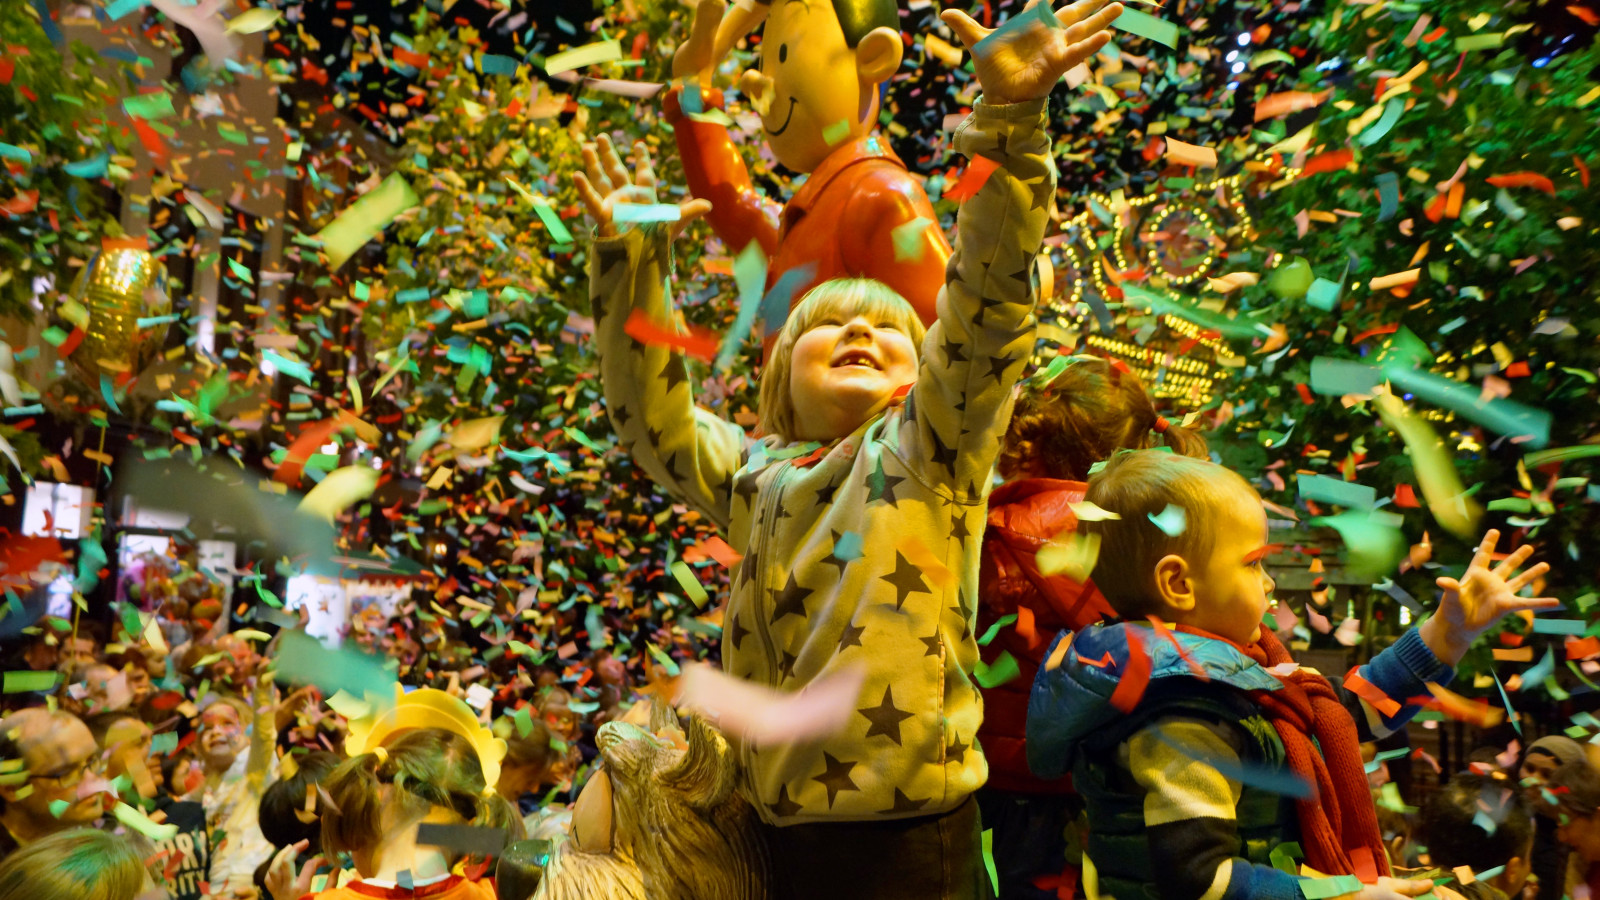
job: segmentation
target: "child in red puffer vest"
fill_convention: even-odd
[[[1002,897],[1053,898],[1067,873],[1063,832],[1077,816],[1070,777],[1048,780],[1035,777],[1026,764],[1025,727],[1030,687],[1052,637],[1062,629],[1075,631],[1115,614],[1093,585],[1067,571],[1054,571],[1048,553],[1043,569],[1037,554],[1052,542],[1064,548],[1078,524],[1072,507],[1084,501],[1090,466],[1123,449],[1167,447],[1182,455],[1206,458],[1207,444],[1199,434],[1159,415],[1140,378],[1122,363],[1093,357],[1075,357],[1047,368],[1019,386],[1014,410],[996,467],[1005,483],[991,493],[979,575],[978,635],[983,636],[999,620],[1014,615],[979,652],[985,664],[993,667],[1006,653],[1017,662],[1018,676],[982,692],[985,714],[977,736],[990,766],[987,785],[977,795],[985,829],[994,829],[992,844]]]

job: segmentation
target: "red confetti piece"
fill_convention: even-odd
[[[1567,660],[1583,660],[1600,654],[1600,637],[1588,637],[1581,639],[1569,639],[1565,647]]]
[[[6,217],[11,218],[22,216],[37,208],[39,197],[39,192],[34,190],[20,192],[11,199],[0,205],[0,213],[4,213]]]
[[[1393,324],[1380,325],[1364,331],[1352,338],[1351,344],[1358,344],[1367,339],[1375,336],[1395,333],[1399,327],[1398,323],[1391,323]]]
[[[1490,185],[1498,187],[1532,187],[1554,196],[1556,187],[1548,177],[1532,172],[1520,172],[1488,177],[1487,181]]]
[[[959,203],[964,202],[976,194],[987,181],[991,174],[999,167],[998,163],[986,157],[979,156],[971,160],[955,186],[944,194],[944,197]]]
[[[13,61],[9,59],[0,59],[0,85],[5,85],[9,84],[13,76],[15,66]]]
[[[1574,155],[1573,161],[1579,172],[1582,185],[1586,188],[1590,186],[1590,173],[1588,168],[1582,160]]]
[[[1419,508],[1420,506],[1415,494],[1414,488],[1409,483],[1401,483],[1396,488],[1394,495],[1394,500],[1397,506],[1404,508]]]
[[[1304,405],[1311,405],[1315,402],[1312,393],[1306,383],[1296,383],[1295,386]]]
[[[80,328],[75,328],[61,344],[57,349],[57,354],[59,358],[64,358],[70,355],[80,344],[85,336],[84,330]]]
[[[636,308],[628,318],[624,328],[626,334],[642,343],[668,346],[683,350],[691,356],[708,361],[714,359],[720,346],[720,340],[714,333],[690,325],[689,333],[680,333],[664,328],[652,321],[645,311]]]
[[[1310,158],[1301,172],[1301,178],[1342,169],[1353,161],[1353,152],[1347,148],[1334,151],[1326,152]]]
[[[1128,663],[1109,701],[1112,706],[1123,713],[1129,713],[1138,705],[1148,685],[1151,673],[1151,663],[1144,647],[1143,640],[1135,629],[1125,629],[1128,646]]]

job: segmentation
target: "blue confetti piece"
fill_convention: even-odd
[[[834,543],[833,556],[841,560],[852,561],[863,557],[863,539],[859,533],[846,531]]]
[[[807,263],[784,272],[763,299],[760,306],[764,327],[764,333],[770,335],[782,328],[792,304],[792,299],[799,287],[812,279],[815,268],[815,263]]]
[[[1183,508],[1169,503],[1160,514],[1147,514],[1148,519],[1167,536],[1175,538],[1183,534],[1186,529],[1186,514]]]

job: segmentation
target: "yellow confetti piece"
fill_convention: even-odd
[[[1375,277],[1369,281],[1369,288],[1375,291],[1413,284],[1417,281],[1420,275],[1420,267],[1384,276]]]
[[[1088,580],[1098,559],[1101,540],[1099,534],[1089,534],[1073,531],[1061,538],[1050,541],[1038,553],[1036,558],[1041,574],[1048,576],[1063,574],[1079,582]]]
[[[623,58],[623,51],[619,40],[609,40],[594,43],[555,54],[547,58],[545,65],[547,74],[553,75],[588,66],[619,60]]]
[[[372,494],[380,473],[366,465],[354,465],[341,468],[329,474],[304,497],[298,507],[299,511],[322,518],[331,523],[341,511]]]
[[[1218,162],[1216,152],[1212,148],[1190,144],[1170,138],[1166,138],[1166,156],[1169,161],[1182,165],[1189,165],[1201,168],[1215,168]]]
[[[419,199],[405,180],[397,174],[391,174],[380,185],[358,199],[315,236],[328,255],[330,269],[337,269],[397,217],[420,203]]]
[[[248,34],[262,32],[274,27],[281,18],[281,14],[275,9],[268,7],[255,7],[229,20],[225,29],[225,33]]]

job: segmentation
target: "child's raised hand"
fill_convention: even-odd
[[[587,174],[575,173],[574,181],[590,215],[596,221],[599,237],[616,236],[620,231],[614,221],[614,210],[617,203],[648,205],[656,203],[656,179],[648,149],[642,141],[635,143],[632,176],[607,135],[601,135],[596,144],[586,144],[581,148]],[[673,224],[674,237],[693,220],[706,214],[711,208],[710,202],[702,199],[693,199],[679,204],[679,220]]]
[[[1446,592],[1437,612],[1419,627],[1419,634],[1442,663],[1456,665],[1474,642],[1505,615],[1522,610],[1544,609],[1559,606],[1559,601],[1553,598],[1520,598],[1516,593],[1549,570],[1548,564],[1541,562],[1518,574],[1514,573],[1533,553],[1532,545],[1523,545],[1491,570],[1490,563],[1500,535],[1496,529],[1487,532],[1462,578],[1440,577],[1435,583]]]
[[[677,79],[697,77],[703,87],[710,87],[713,70],[721,60],[716,52],[717,37],[726,9],[726,0],[699,0],[696,6],[690,33],[676,49],[672,59],[672,78]]]
[[[996,104],[1020,102],[1046,97],[1060,78],[1068,71],[1093,56],[1110,40],[1109,25],[1123,13],[1122,4],[1105,0],[1081,0],[1052,14],[1057,24],[1048,24],[1035,8],[1052,0],[1033,0],[1017,18],[1027,20],[1007,24],[998,29],[987,29],[960,10],[945,10],[940,17],[972,53],[976,74],[986,101]]]

